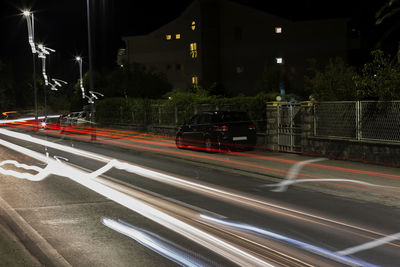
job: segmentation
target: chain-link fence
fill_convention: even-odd
[[[314,104],[315,114],[314,120],[315,122],[314,134],[318,136],[330,136],[341,137],[356,138],[356,102],[323,102]]]
[[[366,102],[360,102],[360,115],[361,113],[360,122],[361,122],[360,137],[363,139],[372,139],[392,141],[400,141],[400,101],[386,102],[375,102],[370,101]]]
[[[383,102],[371,101],[353,101],[349,102],[321,102],[314,105],[314,136],[337,137],[362,140],[400,141],[400,101]]]
[[[243,101],[244,103],[239,104],[233,103],[191,103],[176,105],[171,102],[157,104],[142,100],[141,101],[137,101],[121,99],[111,99],[107,100],[103,100],[101,104],[96,107],[97,111],[97,118],[100,123],[119,123],[139,125],[168,126],[174,126],[181,125],[195,114],[205,111],[221,110],[228,111],[243,111],[248,112],[250,117],[255,123],[258,130],[261,131],[265,128],[265,111],[257,105]]]

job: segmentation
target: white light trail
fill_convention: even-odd
[[[292,166],[289,170],[285,180],[286,182],[287,183],[283,183],[277,188],[271,191],[279,192],[283,192],[286,191],[289,184],[291,184],[292,181],[295,180],[299,172],[303,166],[310,163],[322,161],[327,160],[327,158],[317,158],[315,159],[305,160],[293,165]]]
[[[317,219],[312,223],[327,225],[317,221],[329,222],[338,225],[355,229],[376,235],[385,236],[384,234],[376,232],[363,228],[338,221],[278,205],[256,198],[213,186],[201,183],[197,181],[195,182],[163,173],[136,165],[125,163],[105,156],[90,152],[54,143],[27,135],[3,129],[0,128],[0,134],[49,147],[91,159],[106,163],[103,167],[92,173],[86,173],[64,164],[59,161],[59,165],[51,166],[51,170],[54,170],[54,174],[67,177],[143,215],[169,228],[182,234],[204,246],[209,247],[208,241],[213,242],[214,237],[207,241],[199,240],[197,234],[203,235],[197,232],[194,236],[189,230],[189,233],[179,230],[175,224],[171,225],[169,219],[165,221],[148,214],[147,208],[142,209],[130,204],[129,199],[121,196],[119,191],[108,192],[109,188],[105,189],[102,187],[98,189],[99,184],[94,182],[94,178],[108,171],[113,168],[119,169],[138,174],[138,175],[152,179],[198,193],[217,198],[221,200],[232,202],[241,205],[262,210],[266,210],[293,217],[300,220],[311,221],[307,218]],[[25,154],[45,162],[52,161],[41,154],[22,148],[15,149],[16,145],[10,144],[7,147],[22,153],[23,150],[28,151]],[[221,255],[225,255],[222,243],[217,243],[212,249]],[[226,257],[232,260],[230,252],[235,249],[228,247],[229,252]],[[113,192],[118,196],[113,197]],[[4,141],[0,139],[2,145]],[[108,193],[103,193],[104,189]],[[123,200],[118,199],[123,198]]]
[[[231,244],[216,236],[212,235],[159,210],[139,200],[125,194],[117,190],[104,185],[94,178],[110,169],[117,161],[113,161],[97,171],[92,173],[87,173],[64,163],[23,147],[11,143],[0,139],[0,144],[8,148],[36,159],[47,163],[47,166],[35,175],[33,179],[44,178],[51,174],[69,178],[74,181],[104,196],[109,199],[130,209],[166,227],[171,230],[176,232],[228,259],[229,260],[243,266],[273,266],[265,260],[258,257],[244,250],[238,246]],[[7,130],[0,129],[0,132],[3,133]],[[135,168],[141,168],[136,166],[131,166]],[[123,163],[121,166],[126,167]]]
[[[279,234],[247,224],[231,222],[226,220],[222,220],[205,215],[200,215],[201,218],[220,224],[253,232],[287,243],[291,244],[313,253],[335,261],[344,264],[351,266],[359,266],[376,267],[376,265],[361,261],[357,260],[344,256],[344,254],[340,255],[337,253],[300,241]]]
[[[208,266],[212,266],[206,259],[202,259],[198,256],[194,257],[193,255],[194,253],[155,234],[131,225],[121,221],[116,221],[112,219],[108,218],[103,218],[102,223],[106,226],[118,232],[135,240],[146,247],[167,258],[173,261],[182,266],[186,266],[190,267],[201,266],[207,267]]]
[[[273,184],[263,185],[263,187],[276,187],[278,188],[270,191],[281,192],[282,192],[280,188],[287,188],[289,185],[298,183],[311,182],[344,182],[357,184],[374,187],[385,188],[400,189],[399,187],[389,186],[380,185],[366,182],[358,180],[347,179],[335,178],[325,178],[321,179],[305,179],[289,180],[285,180],[279,183]]]
[[[377,247],[396,240],[400,239],[400,233],[396,233],[396,234],[391,235],[383,237],[384,238],[377,239],[373,241],[365,243],[361,245],[353,247],[341,251],[335,252],[342,255],[349,255],[362,251]]]
[[[15,119],[9,120],[0,120],[0,124],[9,123],[23,122],[30,121],[34,121],[35,119],[35,117],[26,117],[24,118]],[[48,115],[47,118],[57,118],[61,115]],[[43,119],[46,117],[42,116],[39,116],[38,119]]]
[[[28,32],[28,41],[30,45],[32,53],[34,54],[37,52],[34,40],[34,15],[32,12],[28,11],[24,11],[23,13],[25,17],[27,22]]]
[[[293,165],[289,170],[287,175],[285,179],[281,182],[273,184],[265,184],[260,187],[275,187],[277,188],[270,190],[276,192],[283,192],[287,191],[288,187],[293,184],[308,182],[345,182],[349,183],[360,184],[366,186],[386,188],[400,189],[399,187],[387,186],[370,183],[358,180],[350,179],[332,178],[310,179],[296,179],[297,176],[302,167],[307,164],[322,161],[327,160],[327,158],[318,158],[314,159],[306,160]]]

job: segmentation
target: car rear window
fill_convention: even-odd
[[[228,113],[223,113],[215,115],[213,119],[215,123],[216,122],[218,123],[229,122],[236,122],[245,121],[249,121],[249,117],[248,117],[247,113],[243,112],[230,112]]]

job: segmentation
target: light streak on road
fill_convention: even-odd
[[[203,159],[209,159],[225,163],[257,169],[264,171],[268,175],[274,174],[280,176],[284,175],[289,176],[288,171],[269,167],[262,165],[249,162],[244,162],[240,160],[236,160],[196,154],[195,153],[178,151],[167,150],[162,148],[152,147],[119,141],[115,141],[115,135],[109,134],[102,134],[100,130],[97,135],[105,137],[110,137],[111,139],[107,139],[97,138],[101,142],[119,146],[136,148],[171,154],[173,155],[186,156]],[[354,183],[370,188],[357,187],[351,186],[349,182],[343,183],[334,183],[336,180],[322,180],[318,182],[325,182],[337,187],[343,187],[355,190],[368,192],[379,189],[381,194],[392,197],[398,197],[398,193],[393,193],[390,191],[399,191],[399,189],[395,187],[375,186],[373,184],[365,183]],[[76,127],[67,127],[71,132],[80,133],[75,135],[63,131],[64,134],[77,139],[87,140],[84,137],[78,134],[90,134],[90,131],[77,130]],[[122,135],[121,139],[135,142],[153,145],[172,146],[174,147],[174,145],[164,143],[149,141],[145,141],[135,138],[124,138]],[[316,180],[322,178],[310,174],[298,173],[299,176],[307,178],[308,177]],[[289,161],[298,164],[302,162],[290,160],[280,159],[279,160],[284,162]],[[46,127],[59,130],[59,127]],[[314,164],[313,162],[308,162],[307,165]],[[246,156],[255,156],[251,154],[246,154]],[[308,181],[310,182],[313,180],[303,180],[302,182]],[[244,153],[240,153],[241,157]],[[383,176],[388,174],[382,174]],[[394,178],[393,176],[388,178]]]
[[[168,141],[169,138],[156,135],[143,134],[142,132],[140,137],[137,132],[125,131],[121,132],[125,134],[119,134],[120,131],[112,130],[110,129],[96,128],[98,135],[105,137],[125,139],[126,140],[151,145],[169,147],[175,147],[174,142]],[[320,164],[313,162],[311,162],[306,165],[322,169],[338,171],[348,173],[352,173],[385,178],[400,179],[400,175],[354,169],[328,165]],[[255,154],[249,153],[237,152],[221,151],[224,152],[229,152],[230,154],[263,160],[291,164],[298,164],[299,161]],[[92,134],[90,127],[79,126],[67,127],[56,125],[51,126],[53,127],[47,127],[53,130],[60,130],[73,132],[81,134]],[[287,176],[287,171],[271,168],[257,164],[250,164],[236,160],[231,163],[250,167],[254,167],[259,169],[271,171],[278,174]],[[172,154],[186,155],[191,157],[208,158],[220,161],[225,161],[217,157],[199,155],[192,153],[177,151],[164,150],[160,148],[159,151],[166,152]],[[136,147],[151,150],[157,150],[156,148],[150,147],[144,147],[138,146]],[[299,175],[312,178],[321,178],[319,177],[312,177],[312,175],[300,174]],[[126,143],[122,145],[129,145],[135,148],[135,145]],[[103,140],[106,142],[111,142],[111,140]],[[37,125],[32,125],[33,127],[37,127]],[[204,150],[204,148],[200,148],[199,150]]]
[[[44,179],[48,174],[45,170],[39,167],[35,166],[29,166],[25,164],[22,164],[16,161],[12,160],[6,160],[1,162],[0,163],[0,172],[1,174],[13,176],[17,178],[30,180],[31,181],[39,181]],[[11,170],[8,170],[1,167],[2,166],[6,165],[8,164],[13,165],[18,168],[21,168],[25,170],[32,170],[36,172],[40,173],[40,175],[35,175],[28,173],[23,173]]]
[[[244,194],[231,190],[206,183],[189,179],[162,173],[152,169],[119,161],[109,157],[86,151],[54,143],[24,134],[6,130],[0,128],[0,134],[31,142],[63,151],[79,156],[88,158],[105,163],[103,167],[88,175],[91,179],[114,168],[127,171],[141,176],[177,187],[186,190],[242,206],[268,212],[273,212],[278,214],[313,223],[362,236],[366,238],[373,239],[373,237],[361,235],[356,232],[352,232],[343,228],[356,229],[360,231],[379,236],[386,236],[385,234],[372,231],[367,229],[328,218],[326,218],[313,214],[275,204],[253,196]],[[33,156],[26,152],[26,154],[38,159],[43,157],[45,163],[47,158],[41,154],[37,153]],[[10,148],[17,150],[16,145],[10,144]],[[58,174],[58,170],[56,170],[58,175],[65,176],[65,174]],[[0,140],[1,145],[6,141]]]
[[[278,184],[277,183],[277,188],[271,191],[279,192],[283,192],[287,190],[288,185],[292,183],[296,178],[299,172],[304,165],[314,162],[323,161],[328,159],[326,158],[315,158],[317,159],[312,159],[299,162],[295,164],[290,168],[286,177],[285,180]],[[266,185],[269,186],[275,186],[273,185]]]
[[[280,234],[276,233],[250,225],[241,223],[237,223],[225,220],[215,218],[205,215],[200,215],[201,218],[223,225],[241,229],[244,230],[257,233],[267,237],[271,238],[300,247],[302,249],[338,262],[344,264],[351,266],[359,266],[376,267],[376,265],[346,257],[334,252],[300,241],[284,236]]]
[[[125,194],[117,190],[104,185],[93,178],[100,174],[110,166],[103,167],[102,171],[91,173],[87,173],[41,154],[0,139],[0,144],[18,152],[34,158],[40,161],[47,163],[47,172],[42,171],[46,174],[52,174],[68,178],[110,199],[115,202],[120,204],[166,227],[171,230],[180,234],[209,249],[235,263],[244,266],[273,266],[265,260],[244,250],[238,246],[225,241],[216,236],[210,234],[175,218],[143,202]],[[138,168],[136,165],[132,167]]]
[[[285,180],[279,183],[263,185],[263,187],[277,187],[277,188],[270,191],[278,192],[282,192],[286,191],[288,186],[292,184],[308,182],[341,182],[358,184],[366,186],[382,188],[400,189],[400,187],[389,186],[385,186],[366,182],[358,180],[347,179],[333,178],[327,178],[325,179],[305,179],[289,180]]]
[[[8,124],[19,123],[23,123],[24,126],[26,124],[31,125],[37,127],[38,127],[37,124],[33,124],[32,121],[35,120],[35,117],[26,117],[22,118],[7,120],[0,120],[0,124]],[[48,115],[47,118],[57,118],[61,115]],[[46,117],[44,116],[39,116],[38,119],[43,119]]]
[[[114,220],[109,218],[103,218],[102,223],[106,226],[118,232],[135,240],[144,246],[169,259],[173,261],[182,266],[194,267],[201,266],[214,266],[207,262],[209,260],[203,259],[198,255],[194,256],[195,253],[159,236],[151,232],[133,226],[125,222],[119,221]]]
[[[395,233],[397,234],[390,235],[367,243],[361,244],[361,245],[345,249],[345,250],[339,251],[336,253],[343,255],[349,255],[362,251],[368,250],[388,243],[396,240],[400,239],[400,233]]]

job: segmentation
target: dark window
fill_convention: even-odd
[[[171,70],[171,65],[169,64],[167,65],[166,66],[167,71]]]
[[[230,112],[228,113],[223,113],[216,115],[213,117],[213,121],[217,123],[234,122],[245,121],[249,121],[249,117],[248,117],[247,113],[243,112]]]
[[[237,25],[234,29],[234,39],[239,41],[242,40],[242,28],[238,26]]]
[[[181,64],[176,64],[175,66],[175,70],[178,71],[182,70],[181,69]]]
[[[210,124],[212,120],[211,119],[211,114],[204,114],[200,115],[198,122],[198,124]]]
[[[197,124],[197,123],[199,116],[200,115],[196,115],[192,117],[188,122],[189,125],[192,125]]]

